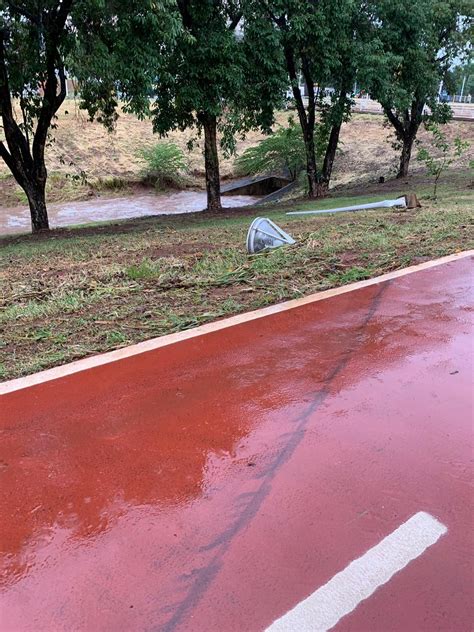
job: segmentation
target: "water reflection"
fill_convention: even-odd
[[[301,439],[301,421],[312,409],[316,394],[336,392],[382,372],[405,358],[435,348],[465,326],[458,316],[467,299],[462,284],[441,297],[433,291],[427,317],[429,292],[407,304],[392,286],[375,287],[258,322],[258,336],[254,336],[255,322],[189,341],[5,397],[3,432],[2,541],[5,556],[5,610],[11,623],[28,622],[28,608],[23,612],[21,605],[28,596],[41,613],[41,622],[59,629],[61,620],[72,629],[92,629],[100,618],[112,629],[145,620],[165,626],[193,591],[215,572],[216,555],[239,530],[263,497],[283,451]],[[102,594],[107,603],[97,615],[97,601]],[[133,614],[127,610],[132,599]]]

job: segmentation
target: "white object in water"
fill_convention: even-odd
[[[290,215],[298,215],[313,214],[332,213],[346,211],[353,211],[376,208],[396,207],[407,208],[406,197],[402,196],[400,198],[358,205],[321,210],[298,211],[288,212],[285,214]]]
[[[288,244],[294,244],[295,240],[278,226],[268,218],[256,217],[250,226],[248,231],[246,243],[248,253],[254,254],[265,249],[276,248]]]

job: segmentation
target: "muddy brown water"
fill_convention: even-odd
[[[84,201],[77,201],[59,204],[49,204],[48,211],[51,227],[62,227],[89,223],[154,215],[166,215],[202,211],[206,206],[206,193],[198,191],[181,191],[177,192],[156,195],[152,194],[115,198],[96,198]],[[30,230],[30,216],[28,207],[15,207],[5,208],[0,206],[0,234],[24,233]],[[223,206],[228,207],[240,207],[253,204],[261,198],[256,196],[244,195],[223,197]]]

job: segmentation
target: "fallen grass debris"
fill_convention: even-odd
[[[375,276],[396,269],[473,247],[472,220],[473,189],[469,185],[469,175],[450,174],[440,187],[436,201],[429,198],[429,187],[416,187],[423,208],[405,211],[382,209],[332,215],[289,217],[284,214],[290,207],[283,205],[266,208],[264,213],[295,237],[297,244],[251,256],[245,252],[245,235],[255,211],[238,208],[219,217],[202,214],[174,217],[157,217],[76,229],[54,231],[46,237],[18,236],[0,239],[0,375],[2,379],[13,378],[80,358],[274,303]],[[337,198],[337,205],[373,201],[388,196],[385,190],[368,197],[356,197],[347,193]],[[315,202],[299,201],[290,208],[314,208]],[[334,206],[333,198],[317,204],[322,208]]]

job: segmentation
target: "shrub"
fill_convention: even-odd
[[[305,149],[302,132],[300,126],[295,124],[294,120],[290,117],[288,127],[281,127],[267,138],[262,141],[256,146],[248,149],[236,159],[236,170],[239,175],[255,175],[275,172],[288,171],[292,180],[296,180],[299,174],[305,167]]]
[[[145,163],[143,174],[146,180],[152,183],[158,188],[163,188],[167,186],[180,187],[185,183],[185,175],[187,171],[187,162],[183,151],[176,144],[169,142],[160,142],[151,147],[144,148],[138,153]]]
[[[443,171],[447,170],[455,159],[461,157],[469,146],[468,142],[463,140],[459,137],[455,137],[453,145],[450,145],[445,133],[441,131],[440,127],[434,123],[430,123],[425,126],[427,130],[431,132],[433,136],[433,142],[432,140],[433,149],[421,148],[418,152],[417,159],[425,164],[430,175],[434,177],[434,183],[433,196],[435,200],[437,196],[437,186],[439,178]]]

